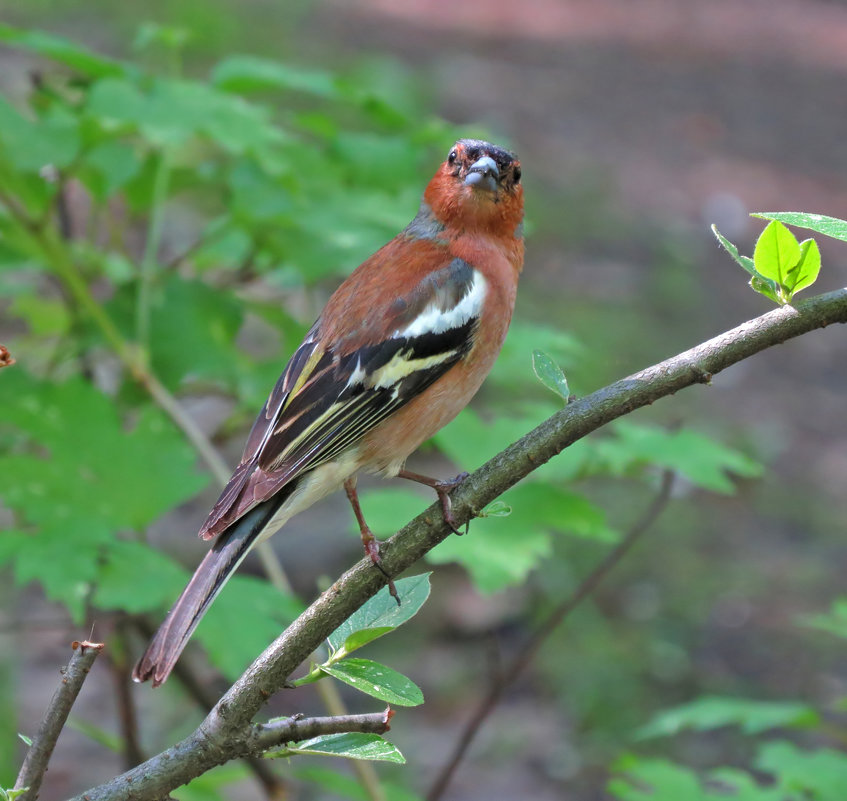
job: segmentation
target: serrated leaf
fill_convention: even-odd
[[[562,370],[549,355],[540,350],[534,350],[532,354],[532,366],[538,380],[548,389],[560,397],[567,403],[570,392],[566,378]]]
[[[798,212],[757,212],[750,216],[774,221],[778,221],[784,224],[811,230],[824,235],[843,241],[847,241],[847,221],[838,218],[817,214]]]
[[[401,579],[396,582],[397,591],[401,599],[399,607],[389,593],[387,587],[382,588],[374,597],[370,599],[327,638],[331,648],[336,651],[346,646],[348,638],[356,633],[357,637],[351,640],[351,646],[360,647],[356,643],[363,639],[368,642],[398,627],[417,613],[430,594],[429,572],[419,575]],[[373,636],[363,637],[357,633],[369,631]]]
[[[354,658],[342,660],[331,665],[321,665],[322,671],[366,694],[394,705],[403,706],[416,706],[422,704],[424,700],[422,692],[411,680],[393,669],[372,660]]]
[[[843,798],[844,790],[847,785],[847,756],[840,752],[831,749],[821,748],[811,751],[803,750],[788,742],[777,741],[762,744],[754,764],[757,769],[773,776],[779,789],[784,793],[802,791],[804,797],[832,801]]]
[[[396,746],[375,734],[352,732],[354,733],[335,734],[320,736],[286,748],[282,755],[289,756],[296,754],[307,754],[342,757],[361,760],[392,762],[396,764],[405,764],[405,759]]]
[[[655,716],[649,723],[639,729],[635,736],[641,739],[675,735],[684,730],[707,731],[727,726],[738,726],[745,734],[752,735],[779,728],[805,728],[817,725],[821,719],[816,710],[807,705],[793,702],[769,702],[747,699],[707,696],[686,704],[663,711]]]
[[[640,464],[651,464],[679,472],[695,485],[717,492],[728,493],[734,491],[734,485],[727,473],[733,473],[740,476],[753,477],[761,475],[762,466],[741,452],[726,446],[689,429],[670,431],[657,427],[620,422],[614,426],[615,437],[597,442],[595,454],[605,461],[606,468],[616,474],[625,474]]]
[[[777,221],[771,221],[765,228],[760,235],[755,245],[753,259],[757,273],[767,279],[775,280],[781,287],[788,287],[788,274],[799,262],[801,255],[800,246],[793,234],[781,223]]]
[[[483,593],[492,593],[523,582],[531,570],[552,553],[552,531],[607,542],[614,542],[618,536],[606,523],[604,513],[583,496],[548,483],[524,483],[506,492],[501,499],[512,509],[508,517],[491,516],[472,521],[469,535],[448,538],[429,553],[427,559],[434,563],[457,562],[468,571],[477,589]]]
[[[153,370],[167,387],[176,390],[187,379],[204,379],[231,389],[237,383],[238,371],[235,367],[243,358],[235,343],[243,318],[243,311],[237,300],[230,294],[218,291],[198,280],[187,280],[177,275],[170,275],[155,288],[151,314],[150,358]],[[124,286],[106,306],[112,317],[120,322],[124,333],[129,337],[134,316],[135,292],[134,286]]]
[[[160,609],[171,605],[187,580],[186,572],[175,562],[164,554],[138,542],[117,540],[113,542],[103,558],[97,578],[97,586],[92,601],[96,607],[107,610],[116,609],[132,614]]]
[[[81,379],[57,383],[35,379],[20,369],[3,376],[3,416],[0,427],[21,438],[21,447],[0,457],[0,484],[4,503],[32,527],[27,533],[0,537],[0,560],[13,558],[17,580],[22,583],[37,577],[50,597],[65,602],[77,620],[102,562],[102,550],[116,542],[115,531],[141,528],[203,487],[208,479],[195,471],[196,455],[169,421],[151,407],[143,408],[132,430],[126,431],[112,400]]]

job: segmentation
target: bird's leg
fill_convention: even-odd
[[[440,480],[403,469],[397,473],[397,477],[402,478],[426,485],[436,492],[442,507],[442,515],[445,522],[458,536],[467,532],[470,524],[466,524],[465,531],[459,529],[452,511],[452,505],[449,493],[463,482],[468,476],[468,472],[463,472],[452,479],[446,480]]]
[[[371,559],[373,563],[383,574],[386,578],[389,592],[400,606],[400,598],[393,580],[382,566],[379,551],[379,543],[366,522],[358,499],[355,476],[344,481],[344,488],[357,520],[360,529],[361,537],[365,552]]]

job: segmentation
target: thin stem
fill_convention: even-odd
[[[460,764],[486,719],[492,714],[507,688],[514,684],[534,660],[538,652],[553,633],[576,608],[593,593],[606,576],[626,555],[637,541],[655,522],[670,500],[673,481],[673,472],[665,471],[659,491],[647,510],[628,531],[626,535],[604,558],[579,585],[571,595],[556,607],[533,635],[519,654],[493,682],[473,713],[458,738],[450,757],[435,780],[426,796],[427,801],[437,801],[441,799]]]
[[[62,679],[52,698],[38,731],[25,758],[13,789],[20,790],[27,789],[19,798],[23,801],[35,801],[37,797],[54,748],[72,707],[95,660],[104,647],[102,643],[76,642],[72,644],[73,654],[67,667],[62,670]]]
[[[127,618],[121,614],[115,622],[114,633],[115,642],[108,655],[115,689],[116,699],[123,743],[123,756],[126,769],[130,769],[145,759],[138,738],[137,716],[133,696],[130,690],[132,686],[131,673],[132,666],[127,657]]]
[[[149,347],[152,291],[156,272],[158,251],[160,247],[165,216],[165,203],[168,191],[170,174],[170,150],[163,148],[155,171],[152,194],[150,220],[140,267],[136,305],[136,340],[145,354]]]

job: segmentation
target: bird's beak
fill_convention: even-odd
[[[498,188],[499,172],[496,162],[489,156],[483,156],[475,162],[469,169],[464,182],[467,185],[477,188],[484,189],[491,192],[496,192]]]

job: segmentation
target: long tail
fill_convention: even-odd
[[[154,688],[166,680],[196,627],[212,602],[262,533],[285,498],[275,497],[254,508],[219,536],[163,622],[133,670],[133,681],[142,682],[152,678]]]

